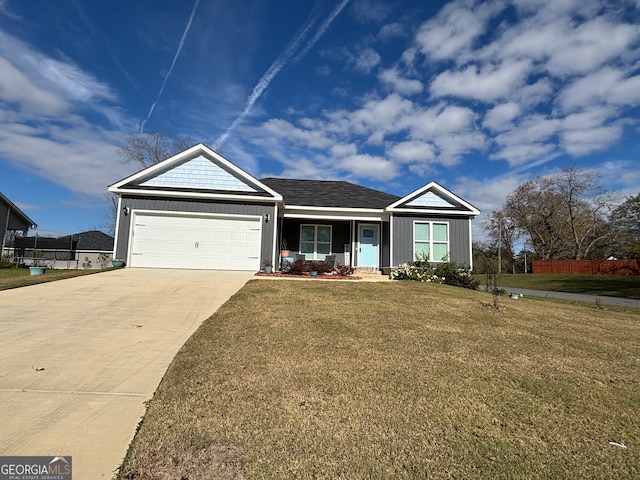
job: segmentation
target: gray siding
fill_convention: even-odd
[[[115,258],[122,259],[127,259],[128,244],[130,236],[130,224],[131,214],[125,216],[122,210],[127,207],[131,210],[141,210],[198,213],[215,214],[248,215],[260,216],[264,218],[265,214],[269,214],[270,218],[269,222],[262,221],[262,241],[260,265],[266,259],[271,259],[274,249],[273,240],[276,223],[273,204],[250,204],[216,201],[218,202],[183,199],[168,199],[148,197],[123,197],[121,203],[120,220],[117,233]]]
[[[394,266],[415,260],[413,249],[413,231],[414,221],[422,221],[445,222],[449,223],[449,244],[451,260],[461,265],[467,266],[471,266],[470,247],[471,242],[470,233],[470,225],[471,219],[468,217],[453,217],[445,218],[434,216],[393,215],[393,260]]]
[[[7,205],[0,201],[0,233],[3,237],[6,234],[5,229],[6,226],[8,230],[21,231],[26,234],[29,229],[31,225],[25,222],[22,218],[17,215],[15,211],[11,209],[9,205]]]

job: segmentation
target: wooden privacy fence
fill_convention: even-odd
[[[625,275],[640,275],[640,261],[636,260],[534,260],[532,270],[534,274],[580,274]]]

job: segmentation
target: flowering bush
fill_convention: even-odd
[[[390,273],[390,278],[394,280],[410,280],[437,283],[444,283],[444,278],[435,275],[433,267],[426,265],[415,265],[416,262],[411,264],[407,263],[402,264],[395,270]]]
[[[445,262],[434,266],[424,259],[419,259],[411,263],[404,263],[390,273],[390,279],[395,280],[410,280],[451,285],[477,290],[479,286],[478,282],[472,278],[469,270],[458,266],[455,262]]]

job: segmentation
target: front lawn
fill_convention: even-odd
[[[499,288],[519,288],[585,294],[640,299],[640,276],[610,275],[570,275],[548,274],[499,274],[498,279]],[[478,282],[485,283],[487,276],[478,274],[473,276]]]
[[[90,274],[97,273],[103,270],[52,269],[47,269],[43,275],[39,275],[31,276],[28,268],[15,268],[0,268],[0,290],[4,290],[42,283]]]
[[[396,478],[639,478],[640,472],[640,310],[584,304],[499,299],[506,309],[498,312],[486,306],[492,300],[488,293],[418,282],[309,282],[252,280],[199,328],[174,359],[151,402],[121,470],[119,479]]]

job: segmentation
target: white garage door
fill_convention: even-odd
[[[260,266],[261,217],[213,217],[179,216],[145,213],[136,213],[133,219],[131,266],[135,267],[240,270],[258,271]]]

